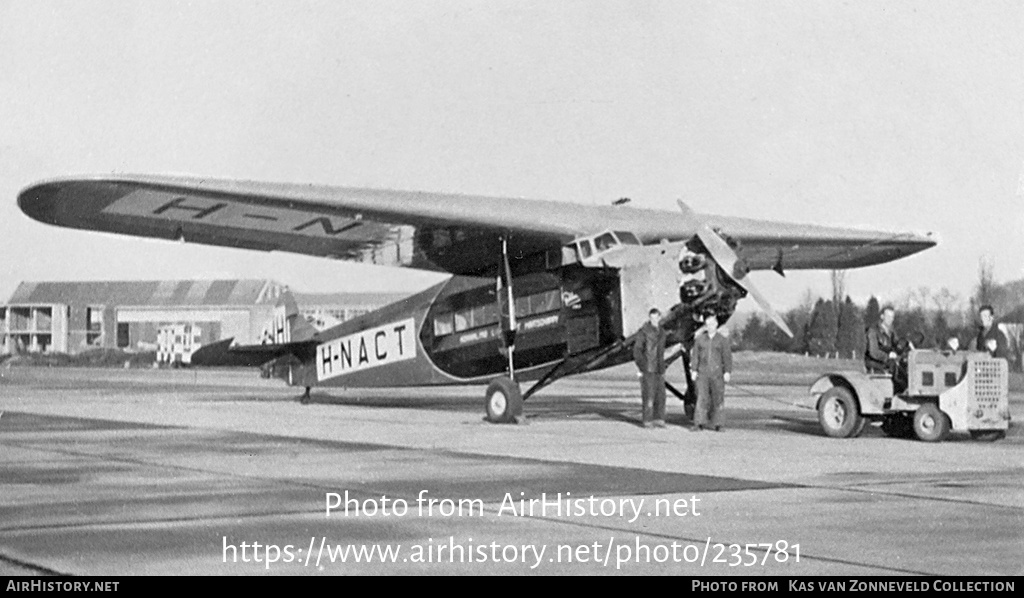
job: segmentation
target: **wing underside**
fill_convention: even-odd
[[[623,207],[582,205],[550,201],[290,184],[276,184],[169,177],[122,176],[55,180],[31,186],[18,195],[20,208],[35,220],[59,226],[213,245],[268,251],[281,251],[376,264],[476,275],[489,274],[501,260],[501,240],[506,238],[513,260],[555,251],[576,238],[605,230],[631,231],[645,243],[686,239],[695,234],[693,223],[677,213]],[[889,262],[935,245],[929,236],[758,221],[744,218],[709,217],[710,223],[741,243],[740,252],[752,269],[844,269]]]

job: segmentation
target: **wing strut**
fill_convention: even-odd
[[[506,293],[505,304],[506,309],[502,316],[504,342],[508,361],[508,373],[511,380],[515,381],[514,363],[513,359],[517,329],[513,291],[513,285],[508,253],[507,236],[501,236],[502,248],[503,269],[497,279],[499,297],[503,286]]]

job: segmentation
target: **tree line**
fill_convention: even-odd
[[[735,340],[736,349],[788,352],[824,357],[862,358],[866,341],[866,329],[877,322],[882,306],[874,295],[861,307],[847,295],[842,301],[820,298],[813,302],[805,300],[803,304],[784,313],[783,317],[794,333],[793,339],[787,336],[766,317],[756,314],[752,315],[741,329]],[[917,348],[942,348],[951,336],[958,336],[963,347],[968,346],[976,334],[976,328],[971,317],[939,308],[929,309],[921,305],[897,307],[896,333],[899,338],[914,338]]]

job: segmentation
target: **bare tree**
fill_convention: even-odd
[[[831,270],[832,296],[833,305],[837,306],[841,305],[847,295],[846,284],[846,270]]]
[[[942,287],[936,294],[932,295],[931,299],[938,311],[947,314],[954,311],[960,301],[960,296],[946,287]]]
[[[950,325],[955,327],[959,327],[963,325],[963,316],[961,306],[961,299],[959,294],[953,292],[946,287],[942,287],[936,294],[932,295],[932,301],[935,306],[937,314]]]
[[[914,291],[912,291],[912,298],[918,308],[924,311],[928,309],[929,300],[931,296],[931,289],[926,286],[920,286]]]
[[[975,291],[975,307],[979,307],[986,304],[992,304],[995,299],[995,294],[996,284],[994,278],[994,266],[991,258],[987,257],[982,257],[979,261],[979,277],[978,284]]]

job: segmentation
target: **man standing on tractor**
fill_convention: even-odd
[[[983,305],[979,310],[979,318],[981,323],[976,341],[976,350],[981,351],[988,352],[990,356],[1007,360],[1009,359],[1008,343],[1005,336],[996,324],[994,320],[994,308],[990,305]]]

